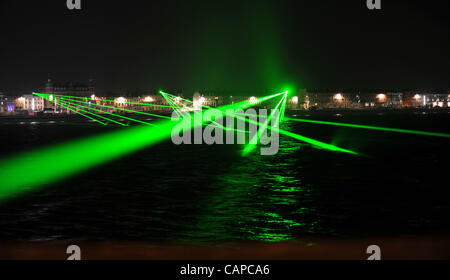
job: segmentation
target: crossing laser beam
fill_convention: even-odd
[[[60,104],[56,104],[71,111],[87,118],[95,121],[104,125],[107,125],[107,123],[105,123],[94,118],[79,112],[77,109],[77,108],[71,106],[67,106]]]
[[[55,99],[55,104],[59,105],[60,106],[67,106],[80,111],[90,114],[97,117],[97,118],[101,118],[111,122],[116,123],[123,126],[128,126],[128,125],[106,117],[101,115],[96,114],[92,112],[85,110],[82,109],[77,106],[73,106],[68,103],[64,102],[60,100]]]
[[[69,96],[63,95],[51,94],[39,93],[33,92],[33,94],[41,97],[45,96],[49,96],[51,95],[55,97],[62,97],[78,99],[86,100],[90,98],[85,97],[75,96]],[[172,106],[157,104],[146,103],[134,102],[124,101],[120,103],[135,105],[149,106],[158,107],[165,107],[169,108]],[[98,98],[94,100],[105,102],[113,103],[117,103],[117,101],[115,100],[110,100],[99,98]]]
[[[75,105],[68,103],[70,102],[65,102],[59,98],[54,97],[53,100],[54,103],[59,106],[66,108],[71,108],[76,110],[77,111],[81,111],[87,114],[89,114],[96,117],[96,118],[100,118],[108,121],[116,123],[123,126],[129,126],[127,125],[117,121],[98,114],[93,113],[93,112],[81,109],[80,106],[73,106]],[[92,109],[93,108],[88,107],[88,109]]]
[[[246,146],[242,152],[242,155],[245,156],[253,150],[253,149],[257,147],[255,139],[260,139],[262,135],[267,129],[268,125],[273,117],[277,112],[277,111],[281,104],[285,101],[286,97],[286,93],[275,107],[269,116],[258,130],[257,134],[255,134]],[[280,115],[277,117],[280,118]]]
[[[346,153],[354,155],[360,155],[359,153],[348,149],[343,148],[314,139],[278,128],[275,128],[268,125],[267,128],[271,130],[277,129],[279,133],[295,139],[313,145],[311,146],[332,151]],[[201,106],[210,109],[218,110],[224,112],[225,110],[233,108],[233,104],[215,108],[204,105]],[[259,125],[259,123],[244,117],[240,116],[236,114],[232,114],[235,118],[240,119],[253,124]],[[286,94],[289,92],[282,92],[269,97],[272,98],[278,96],[282,94]],[[258,99],[258,102],[262,102],[268,99],[266,97]],[[190,100],[184,100],[190,102]],[[246,105],[242,106],[243,107]]]
[[[147,125],[153,126],[154,124],[131,118],[116,114],[98,109],[82,105],[74,103],[67,101],[63,101],[65,104],[69,104],[73,106],[79,107],[86,108],[110,115],[121,118],[136,122],[141,123]],[[114,122],[116,122],[115,120]]]
[[[113,131],[81,139],[75,140],[37,149],[6,158],[0,160],[0,202],[28,192],[35,190],[40,187],[49,185],[65,178],[76,175],[76,174],[139,150],[156,144],[166,139],[170,138],[174,126],[178,125],[180,121],[164,120],[156,121],[156,126],[149,126],[141,125]],[[254,105],[247,102],[241,102],[239,106],[242,108]],[[189,124],[187,129],[192,129],[193,125]]]
[[[72,102],[83,104],[87,104],[96,107],[101,107],[105,108],[114,109],[121,111],[146,115],[163,118],[169,119],[171,118],[166,116],[150,113],[132,110],[119,107],[115,107],[106,105],[92,103],[85,101],[81,101],[70,98],[62,97],[59,99],[66,100]]]

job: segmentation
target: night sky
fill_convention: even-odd
[[[382,10],[367,10],[365,0],[336,1],[324,0],[305,1],[299,0],[183,1],[116,1],[82,0],[83,10],[67,10],[65,0],[47,0],[31,1],[1,0],[0,7],[0,90],[12,95],[24,94],[43,87],[48,75],[54,80],[60,82],[72,81],[86,83],[90,77],[95,78],[99,94],[141,91],[156,91],[160,89],[190,93],[195,90],[253,92],[268,92],[285,88],[334,89],[449,89],[450,41],[447,1],[402,1],[382,0]]]

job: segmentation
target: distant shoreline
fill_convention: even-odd
[[[305,110],[297,110],[287,109],[286,112],[287,115],[303,114],[316,114],[339,113],[361,114],[382,113],[395,113],[399,114],[406,113],[434,113],[432,114],[441,113],[450,113],[450,108],[371,108],[365,109],[343,108],[327,108],[329,109]],[[12,114],[14,115],[6,114],[0,114],[0,120],[71,120],[86,119],[80,115],[74,114],[40,114],[30,115]],[[124,116],[138,116],[142,117],[142,115],[136,114],[121,114]],[[169,116],[172,114],[157,112],[152,112],[161,115]],[[159,119],[156,116],[155,119]]]

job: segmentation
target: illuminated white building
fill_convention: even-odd
[[[22,110],[30,112],[40,112],[44,110],[44,99],[35,95],[29,94],[30,95],[25,95],[14,99],[13,103],[15,111],[20,111]]]

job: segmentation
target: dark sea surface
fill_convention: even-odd
[[[252,240],[277,241],[308,237],[336,237],[355,238],[375,235],[380,236],[435,234],[450,234],[450,164],[450,138],[444,138],[311,124],[288,121],[282,124],[286,130],[361,153],[360,156],[318,149],[281,134],[279,153],[274,156],[260,156],[258,148],[246,157],[241,156],[243,145],[175,145],[169,140],[147,148],[53,184],[45,186],[0,204],[0,239],[4,241],[29,240],[78,240],[139,241],[205,244]],[[84,120],[0,119],[0,158],[7,158],[21,152],[118,129],[130,129],[113,126],[102,126]],[[394,112],[345,112],[331,112],[298,113],[297,117],[400,128],[450,133],[450,114],[446,112],[416,111]]]

